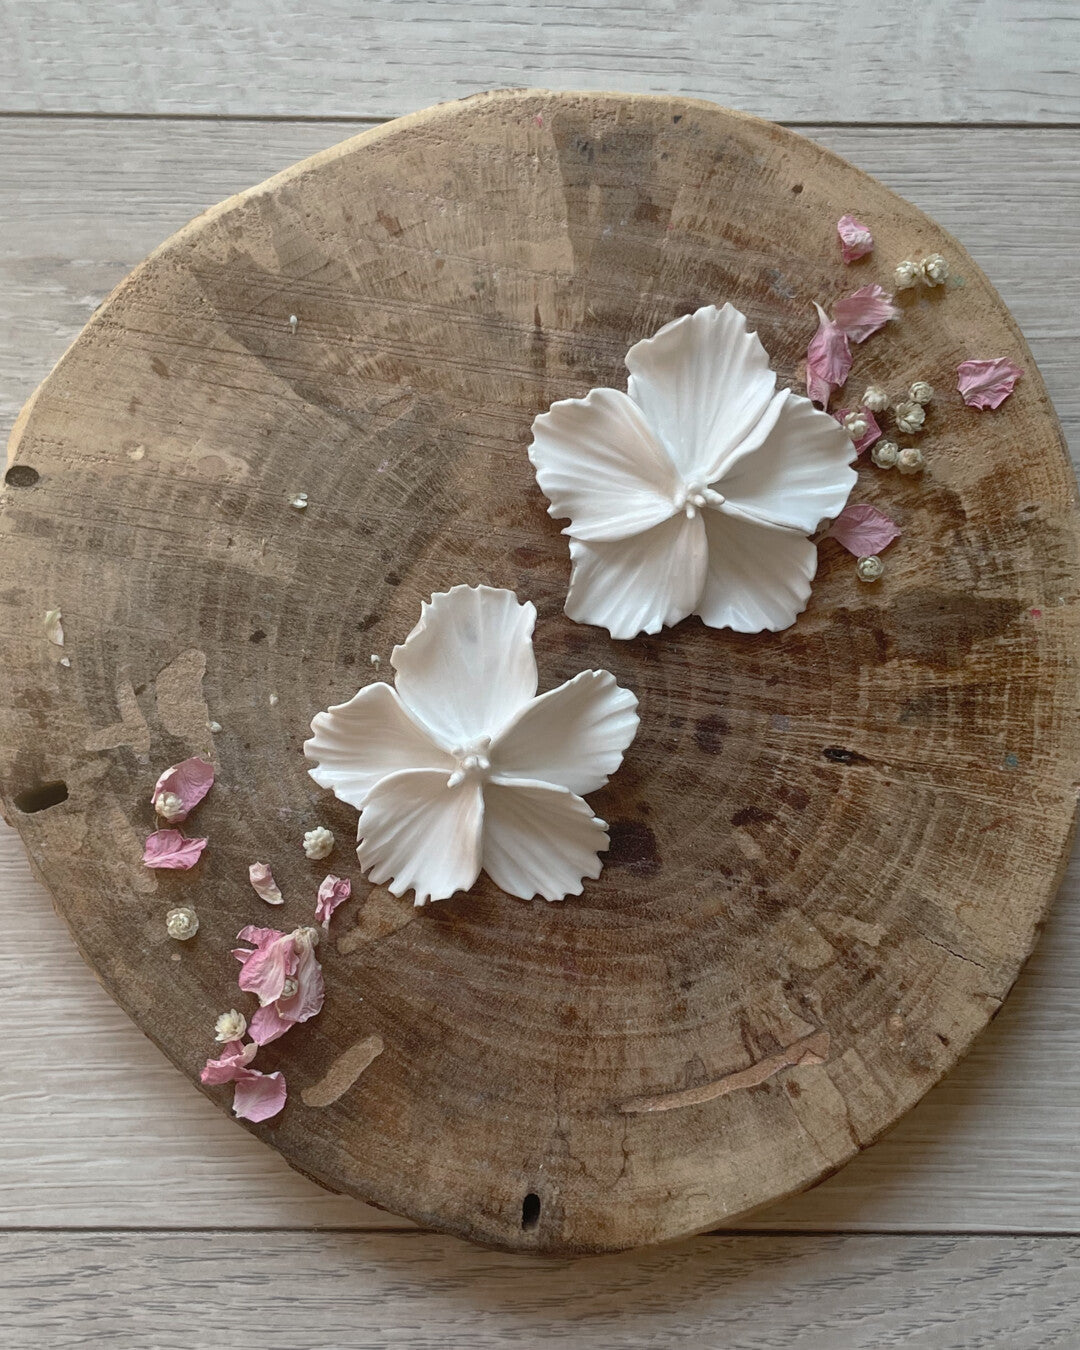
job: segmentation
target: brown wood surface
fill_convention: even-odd
[[[254,1130],[310,1176],[436,1227],[511,1248],[553,1251],[614,1249],[702,1229],[813,1183],[876,1138],[952,1065],[1000,1004],[1032,943],[1066,857],[1076,797],[1077,501],[1056,422],[1023,341],[985,278],[950,236],[864,174],[794,134],[693,101],[533,93],[486,96],[379,127],[206,214],[156,252],[104,306],[17,423],[1,521],[4,802],[90,964],[139,1025],[193,1078],[208,1053],[213,1015],[236,1001],[231,945],[243,922],[306,922],[324,866],[304,860],[299,834],[322,820],[341,841],[332,863],[358,883],[322,952],[329,990],[323,1015],[260,1053],[260,1065],[285,1070],[292,1097],[282,1116]],[[751,316],[785,381],[798,384],[815,299],[827,301],[932,248],[947,254],[962,285],[905,296],[903,320],[858,350],[852,384],[930,379],[941,391],[922,441],[932,466],[921,480],[863,469],[857,495],[877,501],[905,527],[878,588],[859,586],[847,556],[827,542],[811,607],[787,633],[742,639],[689,623],[625,645],[562,617],[569,561],[523,454],[532,417],[553,400],[622,381],[626,347],[680,312],[728,298]],[[514,901],[488,886],[420,912],[361,881],[347,851],[355,815],[314,788],[299,751],[311,713],[369,681],[431,591],[462,581],[509,585],[536,601],[542,688],[590,666],[607,666],[642,698],[642,729],[621,771],[594,803],[615,828],[606,870],[581,898],[560,906]],[[220,782],[191,822],[212,841],[195,873],[151,875],[138,864],[156,771],[198,749],[216,754]],[[1028,373],[999,414],[965,409],[950,376],[961,358],[1008,354]],[[844,209],[869,221],[879,242],[872,261],[843,269],[833,229]],[[271,861],[288,902],[268,912],[245,882],[254,858]],[[182,947],[165,938],[163,913],[180,900],[200,909],[201,933]],[[42,615],[63,609],[70,669],[44,639]],[[338,1095],[338,1086],[376,1037],[384,1047]],[[40,784],[63,782],[67,799],[38,811]],[[522,1203],[539,1196],[539,1222],[523,1229]]]

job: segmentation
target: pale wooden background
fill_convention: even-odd
[[[196,1094],[110,1002],[78,957],[10,830],[0,833],[0,1346],[298,1350],[335,1346],[481,1349],[531,1346],[827,1349],[1080,1346],[1080,916],[1080,862],[1075,862],[1041,945],[1004,1009],[969,1059],[885,1140],[820,1189],[757,1217],[751,1234],[717,1235],[643,1254],[549,1263],[476,1251],[315,1188]],[[959,235],[995,282],[1029,338],[1076,455],[1080,450],[1080,15],[1075,0],[850,0],[842,5],[694,0],[171,0],[0,0],[0,422],[2,430],[109,289],[152,247],[199,210],[374,121],[485,87],[613,88],[703,96],[796,126],[887,182]]]

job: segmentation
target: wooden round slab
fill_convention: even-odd
[[[285,1071],[290,1101],[256,1132],[306,1175],[428,1225],[505,1248],[562,1252],[626,1248],[721,1224],[827,1176],[892,1125],[955,1062],[998,1008],[1031,947],[1067,857],[1077,793],[1078,502],[1057,423],[1025,344],[985,277],[948,234],[861,172],[793,133],[697,101],[534,92],[485,95],[375,128],[214,209],[172,238],[116,291],[32,400],[15,431],[2,516],[5,805],[82,950],[112,995],[193,1081],[211,1049],[215,1014],[253,1001],[237,992],[233,942],[241,925],[310,923],[317,883],[331,869],[355,882],[321,949],[329,994],[322,1015],[259,1052],[258,1067]],[[624,644],[564,618],[569,556],[525,457],[533,416],[555,400],[625,383],[625,351],[676,315],[730,299],[759,331],[783,382],[800,389],[813,309],[933,250],[951,261],[954,285],[902,294],[903,318],[855,350],[852,398],[872,379],[897,392],[918,376],[939,388],[921,440],[930,468],[918,478],[861,466],[855,498],[875,501],[904,527],[879,585],[859,584],[851,557],[826,540],[811,605],[788,632],[745,637],[689,622]],[[588,667],[607,667],[641,698],[641,732],[611,784],[591,800],[613,830],[604,874],[564,905],[512,900],[483,878],[470,894],[420,910],[361,879],[351,848],[357,816],[310,781],[301,750],[311,715],[379,676],[431,593],[461,582],[506,586],[535,601],[542,690]],[[196,871],[154,874],[139,864],[156,773],[195,751],[214,755],[219,782],[187,827],[211,841]],[[967,409],[954,388],[958,361],[1002,355],[1025,367],[1015,395],[996,413]],[[878,244],[871,259],[843,267],[834,227],[845,210],[870,224]],[[270,911],[246,883],[251,861],[271,863],[287,903]],[[187,945],[166,937],[164,913],[178,902],[196,905],[202,928]],[[322,821],[340,841],[329,863],[307,862],[300,835]],[[62,608],[65,649],[46,642],[43,613]]]

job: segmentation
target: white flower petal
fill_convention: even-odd
[[[711,482],[730,451],[744,439],[765,411],[775,390],[776,376],[758,336],[748,330],[746,317],[727,303],[721,310],[709,305],[673,321],[630,349],[625,360],[629,372],[628,395],[637,403],[685,482]]]
[[[479,780],[470,779],[450,789],[447,773],[431,770],[407,770],[385,777],[371,790],[360,812],[357,858],[373,883],[387,883],[394,896],[414,889],[417,907],[473,886],[481,868],[484,804]]]
[[[789,390],[779,390],[774,393],[762,414],[747,434],[736,445],[729,447],[721,462],[717,467],[711,482],[715,484],[723,480],[737,462],[759,448],[772,433],[786,403],[789,394]]]
[[[806,606],[817,566],[817,547],[802,534],[750,521],[718,511],[707,511],[705,526],[708,538],[708,569],[703,594],[695,610],[706,624],[715,628],[729,627],[739,632],[778,631],[791,625]]]
[[[707,545],[701,513],[691,519],[682,513],[631,539],[589,543],[570,538],[570,551],[573,567],[564,611],[572,620],[607,628],[613,638],[630,639],[640,632],[655,633],[664,625],[673,625],[693,612],[701,595],[707,560]]]
[[[850,465],[857,453],[850,436],[835,418],[815,408],[809,400],[786,390],[775,399],[779,412],[771,429],[762,441],[744,451],[740,445],[715,487],[733,506],[753,515],[810,535],[823,520],[835,518],[843,508],[857,477]]]
[[[634,535],[670,517],[675,511],[674,498],[681,485],[679,475],[636,404],[622,392],[608,388],[593,388],[585,398],[559,401],[534,419],[529,455],[542,491],[550,502],[549,515],[572,520],[565,533],[587,540],[612,540]]]
[[[531,638],[537,612],[532,603],[521,604],[512,591],[462,585],[436,595],[422,606],[421,618],[404,643],[394,648],[390,659],[396,671],[396,688],[405,706],[447,750],[464,747],[484,736],[494,737],[536,693],[537,673]]]
[[[538,894],[546,900],[559,900],[570,894],[581,894],[585,877],[596,879],[603,868],[597,854],[609,846],[609,838],[604,823],[594,816],[588,804],[567,789],[538,782],[489,780],[485,788],[485,814],[483,852],[483,868],[500,889],[527,900]]]
[[[371,788],[388,775],[406,769],[440,769],[449,774],[456,762],[411,720],[391,685],[380,682],[361,689],[352,699],[318,714],[311,723],[313,736],[303,744],[306,758],[314,763],[309,776],[344,801],[358,808]]]
[[[504,778],[533,780],[560,785],[579,795],[600,789],[617,769],[638,728],[637,699],[629,690],[619,686],[610,671],[585,671],[527,705],[491,748],[492,771]]]

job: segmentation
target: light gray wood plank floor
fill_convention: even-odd
[[[486,1253],[450,1239],[419,1232],[392,1234],[236,1234],[216,1240],[193,1234],[38,1234],[0,1237],[4,1277],[18,1297],[5,1330],[13,1347],[185,1350],[257,1345],[260,1350],[325,1350],[342,1345],[367,1350],[525,1350],[551,1346],[589,1350],[880,1350],[902,1346],[907,1350],[1043,1350],[1076,1347],[1080,1291],[1075,1275],[1080,1241],[1073,1239],[938,1237],[708,1237],[623,1256],[551,1261]]]
[[[726,1347],[822,1349],[1080,1346],[1080,1002],[1074,993],[1080,946],[1080,860],[1075,859],[1039,949],[1001,1013],[964,1064],[879,1144],[818,1190],[755,1216],[751,1235],[709,1237],[643,1254],[547,1263],[475,1251],[313,1186],[194,1091],[111,1003],[79,958],[11,830],[0,829],[0,1020],[0,1345],[18,1347],[380,1347]],[[877,0],[830,8],[780,0],[758,5],[452,3],[448,0],[237,0],[226,9],[195,0],[84,5],[75,0],[0,0],[0,432],[114,284],[168,233],[212,203],[383,117],[486,86],[521,84],[693,93],[791,122],[886,182],[955,232],[989,274],[1028,336],[1076,456],[1080,455],[1080,286],[1074,260],[1080,253],[1080,28],[1073,0]]]
[[[1077,14],[1073,0],[855,0],[833,5],[791,0],[746,3],[739,0],[464,0],[232,0],[224,7],[197,0],[124,0],[102,5],[78,0],[0,0],[0,109],[20,111],[318,116],[393,116],[481,89],[512,86],[678,94],[709,99],[779,121],[938,122],[1004,121],[1075,122],[1080,115],[1075,56]]]

